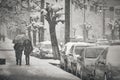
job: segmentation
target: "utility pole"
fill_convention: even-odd
[[[84,1],[84,7],[83,11],[84,9],[83,13],[83,17],[84,15],[83,20],[83,36],[85,43],[87,39],[86,30],[86,23],[85,25],[86,21],[86,17],[85,6],[85,0]]]
[[[105,35],[105,9],[103,9],[103,38]]]
[[[65,43],[69,42],[70,40],[70,4],[71,0],[65,0]]]
[[[107,10],[104,9],[105,7],[105,0],[103,0],[103,9],[102,9],[103,11],[103,39],[105,36],[105,30],[106,32],[105,23],[105,11]]]

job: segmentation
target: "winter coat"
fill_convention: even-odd
[[[23,51],[24,47],[23,44],[17,43],[14,45],[14,50],[18,52],[21,51]]]
[[[23,44],[24,46],[24,54],[27,55],[28,55],[32,52],[33,48],[31,41],[28,39],[26,40],[25,40]]]

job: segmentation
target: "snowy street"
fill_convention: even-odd
[[[80,79],[69,73],[64,71],[61,69],[55,66],[48,63],[50,61],[48,61],[44,59],[38,59],[34,57],[31,56],[30,59],[30,64],[29,66],[25,65],[25,60],[24,55],[23,53],[22,60],[22,65],[20,66],[18,66],[14,63],[16,63],[15,60],[15,54],[13,48],[12,50],[12,45],[10,40],[6,40],[6,42],[2,43],[4,42],[1,42],[0,47],[0,58],[5,58],[6,60],[6,64],[4,65],[0,65],[0,80],[80,80]],[[52,59],[51,62],[54,62]]]

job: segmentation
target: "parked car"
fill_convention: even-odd
[[[44,41],[36,44],[38,45],[36,47],[40,50],[39,57],[40,58],[45,58],[45,57],[49,58],[53,58],[53,53],[51,41]],[[60,45],[59,44],[58,47],[60,51],[61,49]]]
[[[96,43],[98,45],[109,45],[110,44],[108,40],[106,39],[98,39]]]
[[[104,67],[105,70],[102,69],[102,67],[98,70],[102,70],[100,71],[104,73],[101,77],[103,77],[104,80],[120,80],[120,45],[113,45],[111,46],[110,46],[108,50],[108,54],[106,59],[105,68]],[[102,63],[104,63],[103,61]]]
[[[38,47],[40,51],[39,56],[40,58],[49,57],[53,57],[53,53],[52,48],[51,41],[44,41],[42,42],[41,42],[37,44],[37,49]]]
[[[70,52],[70,49],[73,44],[76,44],[76,42],[69,42],[65,44],[61,50],[60,55],[60,67],[64,69],[65,71],[67,68],[67,54],[71,53]]]
[[[78,57],[80,53],[79,50],[80,52],[83,48],[84,47],[92,46],[93,44],[82,42],[71,42],[67,43],[64,47],[64,49],[61,55],[60,59],[60,63],[61,67],[70,72],[75,72],[76,70],[75,71],[75,66],[77,61],[77,57]]]
[[[34,47],[33,50],[30,55],[32,56],[39,57],[40,53],[40,51],[38,47]]]
[[[120,45],[114,45],[110,46],[100,46],[93,48],[95,47],[87,47],[82,54],[81,57],[78,58],[78,65],[81,65],[77,67],[77,72],[76,70],[77,75],[80,74],[81,79],[84,80],[86,78],[93,78],[95,80],[120,80]]]
[[[94,77],[96,74],[96,67],[99,67],[95,65],[97,64],[95,63],[98,63],[101,58],[103,61],[106,56],[106,54],[107,46],[92,46],[90,47],[85,47],[81,54],[80,53],[80,57],[77,58],[76,73],[76,75],[81,77],[82,80],[89,78],[90,80],[90,78],[94,79]]]

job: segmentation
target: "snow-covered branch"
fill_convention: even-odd
[[[57,19],[56,24],[60,22],[63,23],[66,21],[64,20],[58,20]]]

